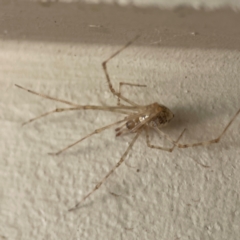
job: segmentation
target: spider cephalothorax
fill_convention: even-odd
[[[142,108],[139,114],[134,114],[132,118],[126,122],[126,128],[132,132],[136,132],[139,128],[138,126],[147,125],[154,128],[161,128],[165,126],[173,119],[174,115],[168,108],[163,105],[161,105],[157,103],[153,103]]]
[[[174,115],[168,108],[163,105],[157,104],[159,103],[154,103],[153,105],[157,112],[155,116],[155,117],[152,118],[148,124],[150,127],[154,127],[161,128],[165,126],[173,119]]]

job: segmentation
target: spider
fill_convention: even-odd
[[[184,129],[176,140],[174,140],[169,136],[160,130],[169,123],[173,119],[174,115],[170,110],[170,109],[163,105],[156,102],[148,105],[140,105],[123,96],[121,93],[121,86],[126,85],[140,87],[146,87],[146,85],[121,82],[119,84],[119,91],[115,90],[112,85],[107,68],[107,63],[130,45],[140,36],[137,36],[125,45],[113,54],[106,60],[102,64],[103,69],[109,89],[113,95],[114,95],[118,98],[117,106],[105,106],[85,105],[81,105],[71,102],[42,94],[15,84],[15,86],[33,94],[37,95],[41,97],[70,105],[72,107],[64,108],[57,108],[51,111],[47,112],[29,120],[22,125],[24,125],[51,114],[65,111],[86,110],[88,109],[114,112],[124,114],[124,118],[118,121],[95,130],[77,141],[54,153],[48,153],[52,155],[58,155],[70,148],[95,134],[101,133],[103,131],[114,126],[119,125],[116,129],[116,138],[124,134],[135,134],[132,140],[120,159],[114,166],[96,185],[90,192],[86,195],[73,207],[68,210],[71,211],[78,209],[85,200],[97,190],[101,187],[101,186],[109,177],[123,162],[136,141],[142,132],[145,132],[146,139],[146,143],[149,148],[159,149],[165,151],[172,152],[176,147],[181,148],[187,148],[191,147],[204,146],[219,142],[222,137],[239,114],[240,112],[240,108],[225,127],[218,137],[211,140],[199,142],[191,144],[181,144],[179,141],[183,135],[186,129]],[[172,143],[172,147],[168,148],[160,146],[152,145],[149,138],[149,129],[152,129],[159,133]],[[124,101],[126,104],[120,104],[120,100]]]

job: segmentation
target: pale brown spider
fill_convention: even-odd
[[[126,45],[110,56],[107,60],[102,63],[102,65],[110,91],[118,98],[117,106],[106,106],[80,105],[75,103],[41,94],[23,87],[15,84],[15,86],[31,93],[42,97],[48,99],[67,104],[73,106],[68,108],[58,108],[31,119],[23,124],[24,125],[53,113],[58,112],[77,110],[84,109],[82,110],[90,109],[107,111],[119,113],[126,115],[122,120],[115,122],[111,124],[95,130],[77,141],[55,153],[49,153],[52,155],[57,155],[63,152],[91,136],[99,133],[113,126],[121,124],[120,126],[115,129],[117,136],[130,133],[135,133],[135,135],[131,142],[119,161],[116,164],[107,174],[102,180],[97,183],[95,187],[72,208],[68,210],[71,211],[76,210],[81,204],[84,201],[102,185],[108,178],[124,161],[127,155],[142,132],[145,131],[146,137],[146,142],[148,147],[162,150],[172,152],[175,147],[181,148],[196,147],[196,146],[209,145],[214,143],[218,143],[227,130],[240,112],[240,108],[217,138],[207,141],[199,142],[192,144],[182,144],[178,143],[186,129],[184,129],[176,141],[172,140],[167,134],[163,133],[160,129],[170,122],[173,119],[174,115],[168,108],[156,102],[145,106],[139,105],[125,97],[121,93],[121,86],[125,85],[141,87],[146,87],[146,85],[127,83],[120,82],[119,91],[118,93],[113,87],[107,70],[107,63],[113,58],[135,41],[139,37],[137,37],[130,41]],[[150,128],[155,130],[169,140],[173,145],[170,149],[165,147],[152,145],[149,138],[149,130]],[[121,100],[129,104],[131,106],[120,104],[120,99]]]

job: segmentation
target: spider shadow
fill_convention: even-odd
[[[192,105],[184,106],[176,106],[172,108],[172,110],[175,116],[174,119],[171,124],[171,128],[173,129],[177,129],[188,128],[188,126],[193,127],[194,127],[207,123],[213,119],[222,119],[222,110],[216,111],[214,111],[214,108],[206,102],[201,102],[203,103],[196,104],[194,105],[194,109]],[[221,109],[228,109],[227,105],[223,103],[221,103]],[[229,122],[232,116],[230,114],[229,117]],[[217,122],[215,123],[220,123],[221,125],[221,122],[216,120]],[[222,124],[228,124],[223,122],[222,122]],[[233,112],[232,115],[234,114]]]
[[[171,110],[174,112],[175,116],[173,120],[164,130],[165,134],[169,131],[177,132],[182,131],[185,127],[187,130],[191,129],[191,131],[187,131],[186,135],[189,136],[190,134],[194,138],[193,141],[202,141],[213,138],[218,137],[228,123],[232,119],[234,112],[231,114],[227,114],[227,112],[223,115],[223,113],[222,109],[229,109],[226,103],[221,103],[221,110],[213,111],[213,107],[209,106],[205,103],[202,104],[194,105],[194,109],[192,106],[177,106]],[[228,115],[230,119],[221,121],[222,118],[228,118],[224,116],[224,115]],[[205,137],[204,135],[205,129],[208,133],[209,137]],[[209,125],[209,122],[214,125],[212,129]],[[230,142],[231,146],[235,145],[233,141]],[[225,133],[228,134],[228,131]],[[200,136],[199,138],[198,140],[198,136]],[[193,130],[196,129],[196,131]],[[204,139],[201,138],[204,137]],[[235,120],[233,123],[234,124]],[[212,131],[212,136],[211,134]]]

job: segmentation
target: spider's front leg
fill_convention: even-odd
[[[137,84],[124,82],[120,82],[119,85],[119,95],[122,96],[121,92],[121,88],[124,84],[125,85],[136,87],[147,87],[147,85],[143,84]],[[121,98],[118,96],[118,98],[117,105],[119,106],[123,106],[125,105],[120,103]]]
[[[137,106],[139,105],[135,103],[127,98],[123,97],[120,93],[121,92],[116,92],[116,91],[113,87],[110,78],[107,68],[107,63],[121,52],[139,38],[139,36],[137,36],[132,40],[130,41],[124,46],[113,54],[106,60],[102,63],[102,65],[105,75],[108,85],[110,91],[116,96],[122,100],[128,103],[133,106]]]

